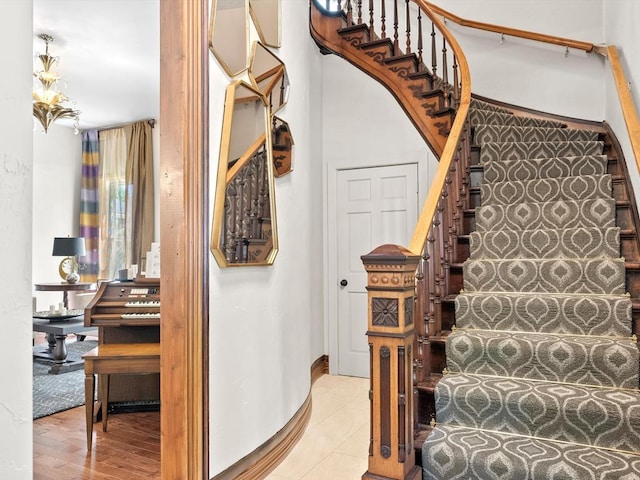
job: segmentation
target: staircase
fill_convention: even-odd
[[[424,478],[597,479],[640,478],[640,422],[639,359],[636,339],[631,337],[632,304],[625,287],[625,261],[620,256],[620,228],[615,225],[615,200],[612,196],[612,176],[607,173],[608,160],[598,131],[565,128],[560,124],[513,116],[511,112],[474,100],[471,113],[474,143],[480,146],[480,162],[484,171],[480,205],[476,210],[476,231],[470,234],[470,257],[463,266],[464,290],[456,299],[456,329],[446,338],[447,372],[435,387],[436,426],[423,445]]]
[[[466,124],[432,224],[416,277],[414,376],[416,390],[415,449],[425,479],[640,479],[640,427],[639,358],[635,335],[640,331],[638,217],[633,192],[620,149],[608,125],[558,118],[474,97]],[[323,51],[338,54],[386,86],[422,134],[430,148],[440,157],[456,115],[459,96],[457,70],[446,73],[457,60],[445,47],[437,75],[434,40],[431,61],[425,58],[421,32],[412,52],[398,49],[398,0],[392,17],[393,34],[384,35],[384,6],[381,26],[359,11],[365,2],[346,2],[342,14],[330,16],[311,4],[311,34]],[[363,478],[400,478],[388,473],[379,477],[369,472]],[[372,434],[371,456],[377,455]]]

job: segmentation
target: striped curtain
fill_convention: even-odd
[[[84,266],[80,271],[81,282],[96,282],[98,278],[99,264],[99,254],[98,250],[99,238],[98,195],[99,155],[98,130],[89,130],[82,133],[82,169],[80,211],[80,236],[85,238],[86,256],[79,259],[80,264]]]

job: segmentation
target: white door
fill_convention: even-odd
[[[366,274],[360,257],[382,244],[395,244],[407,247],[416,224],[418,213],[417,163],[393,166],[342,170],[337,171],[337,222],[338,322],[338,374],[362,377],[369,377],[369,357],[367,336],[367,305]]]

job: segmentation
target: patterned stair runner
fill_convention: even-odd
[[[607,159],[596,131],[570,129],[560,122],[514,115],[504,108],[473,99],[470,117],[484,172],[480,206],[476,210],[476,231],[470,235],[470,257],[463,266],[464,289],[456,300],[456,327],[446,339],[447,373],[436,386],[436,425],[423,447],[424,479],[495,479],[508,480],[640,479],[640,356],[635,338],[631,338],[631,301],[625,290],[625,264],[620,255],[620,230],[615,224],[615,201],[612,196],[612,177],[606,173]]]

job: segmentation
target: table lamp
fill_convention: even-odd
[[[76,257],[86,255],[85,245],[85,241],[84,237],[55,237],[54,240],[52,255],[66,257],[60,262],[59,269],[59,273],[62,279],[72,284],[79,282],[79,275],[78,273],[79,265]]]

